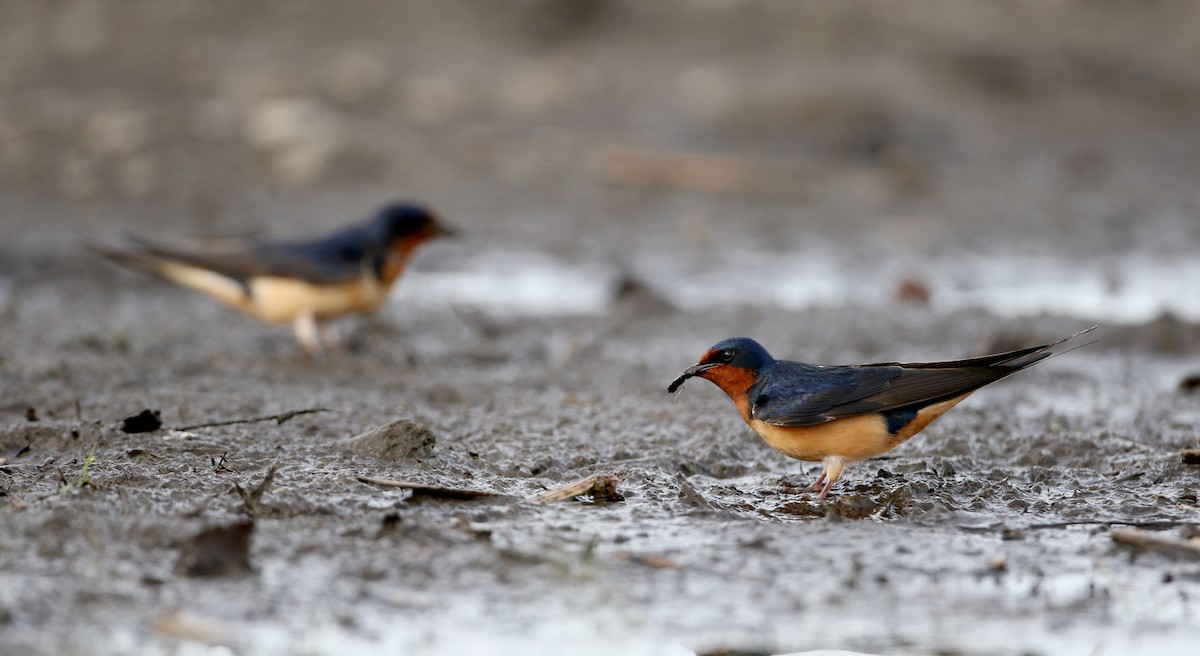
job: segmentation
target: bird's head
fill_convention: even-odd
[[[384,242],[398,248],[408,244],[410,248],[429,238],[453,234],[453,230],[439,222],[437,215],[425,207],[417,204],[400,202],[386,205],[378,211],[375,221]]]
[[[684,371],[668,388],[669,393],[676,392],[689,377],[700,377],[710,380],[731,396],[741,394],[757,381],[759,374],[774,361],[768,352],[758,343],[752,339],[744,337],[736,337],[723,340],[706,351],[696,364]]]

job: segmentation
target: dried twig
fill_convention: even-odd
[[[1079,520],[1032,524],[1019,530],[1036,530],[1070,528],[1077,526],[1106,526],[1111,525],[1126,526],[1144,529],[1167,529],[1193,523],[1188,521],[1159,520],[1141,521],[1133,521],[1114,519],[1096,519],[1092,520]]]
[[[571,482],[533,497],[529,500],[540,503],[551,503],[586,495],[592,496],[596,501],[618,501],[624,499],[617,488],[618,479],[614,476],[606,474],[595,474],[584,478]]]
[[[1112,539],[1119,544],[1140,548],[1157,550],[1175,556],[1196,559],[1200,559],[1200,544],[1190,541],[1160,536],[1150,532],[1137,529],[1119,529],[1111,532]]]
[[[227,459],[228,450],[221,454],[219,458],[215,456],[210,456],[210,461],[215,471],[222,472],[241,473],[237,468],[230,465]]]
[[[624,499],[617,488],[618,479],[614,476],[605,474],[597,474],[567,484],[560,487],[529,498],[529,502],[550,503],[574,498],[588,494],[598,501],[618,501]],[[360,475],[355,478],[359,482],[383,487],[410,490],[414,496],[427,496],[450,499],[466,500],[484,497],[506,498],[510,496],[487,491],[437,486],[407,481],[378,478]]]
[[[650,555],[638,555],[627,552],[617,552],[616,557],[625,559],[636,564],[656,569],[679,569],[683,566],[675,561],[662,556]]]
[[[242,499],[244,504],[244,509],[250,517],[256,517],[262,496],[273,480],[277,471],[277,467],[273,464],[266,473],[262,481],[257,485],[249,490],[246,490],[236,483],[234,485],[235,490]]]
[[[294,410],[272,415],[241,419],[197,424],[185,426],[174,429],[180,431],[188,431],[200,428],[205,428],[244,424],[257,423],[268,421],[275,421],[277,425],[281,425],[285,422],[297,416],[302,415],[324,412],[328,412],[330,409],[320,407]]]
[[[429,496],[441,498],[466,500],[484,497],[497,497],[504,496],[493,492],[436,486],[398,480],[377,478],[365,476],[357,476],[356,480],[363,483],[385,487],[411,490],[414,496]]]

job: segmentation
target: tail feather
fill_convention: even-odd
[[[102,242],[89,240],[83,245],[89,250],[115,264],[140,271],[161,278],[165,278],[162,265],[162,259],[151,254],[137,244],[137,249],[116,247]]]
[[[917,363],[889,363],[882,365],[856,365],[861,368],[878,367],[899,368],[902,373],[887,380],[887,384],[877,392],[835,409],[848,415],[871,411],[887,410],[947,401],[972,392],[984,386],[1005,378],[1046,359],[1086,345],[1082,344],[1065,350],[1053,351],[1054,347],[1095,329],[1093,327],[1052,343],[999,354],[954,361]]]
[[[162,252],[138,245],[125,249],[114,247],[98,242],[87,243],[88,249],[117,264],[140,271],[207,295],[234,308],[246,310],[251,301],[249,291],[243,282],[209,269],[166,256]]]
[[[994,364],[1012,368],[1014,372],[1028,367],[1038,362],[1070,352],[1097,342],[1098,338],[1089,341],[1074,345],[1067,349],[1055,351],[1051,349],[1057,346],[1095,330],[1099,326],[1095,325],[1052,343],[1030,349],[1023,349],[1012,353],[1012,358],[995,362]]]
[[[1055,347],[1092,331],[1099,326],[1093,326],[1052,343],[1024,348],[1011,351],[956,360],[924,362],[882,362],[858,365],[864,367],[887,366],[901,366],[911,369],[936,368],[991,367],[1011,368],[1015,371],[1025,368],[1047,358],[1063,354],[1093,343],[1098,340],[1086,342],[1061,351],[1050,351]]]

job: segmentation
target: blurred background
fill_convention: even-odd
[[[941,310],[975,306],[1014,316],[1050,311],[1105,321],[1146,322],[1165,312],[1200,320],[1200,265],[1194,255],[1200,236],[1200,8],[1191,2],[838,2],[557,0],[406,2],[55,0],[0,5],[0,217],[7,231],[0,262],[6,285],[46,272],[46,263],[90,267],[69,244],[83,235],[110,238],[124,232],[189,235],[304,234],[358,220],[388,198],[409,197],[429,203],[469,236],[422,259],[401,294],[408,303],[477,306],[496,312],[596,312],[632,283],[685,310],[732,303],[803,308],[814,304],[928,302]]]

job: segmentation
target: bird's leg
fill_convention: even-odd
[[[829,491],[834,484],[840,479],[844,469],[845,461],[839,456],[826,456],[823,460],[823,470],[817,482],[818,485],[824,480],[824,484],[820,486],[820,493],[818,499],[825,502]],[[818,486],[814,485],[814,492]]]
[[[823,470],[810,488],[811,491],[815,492],[820,491],[826,479],[826,475]]]
[[[331,352],[340,350],[342,346],[339,331],[334,323],[326,322],[317,324],[323,349]]]
[[[295,319],[294,326],[295,335],[298,341],[309,355],[314,357],[319,356],[322,350],[320,334],[320,329],[317,323],[315,316],[312,312],[303,312]]]

